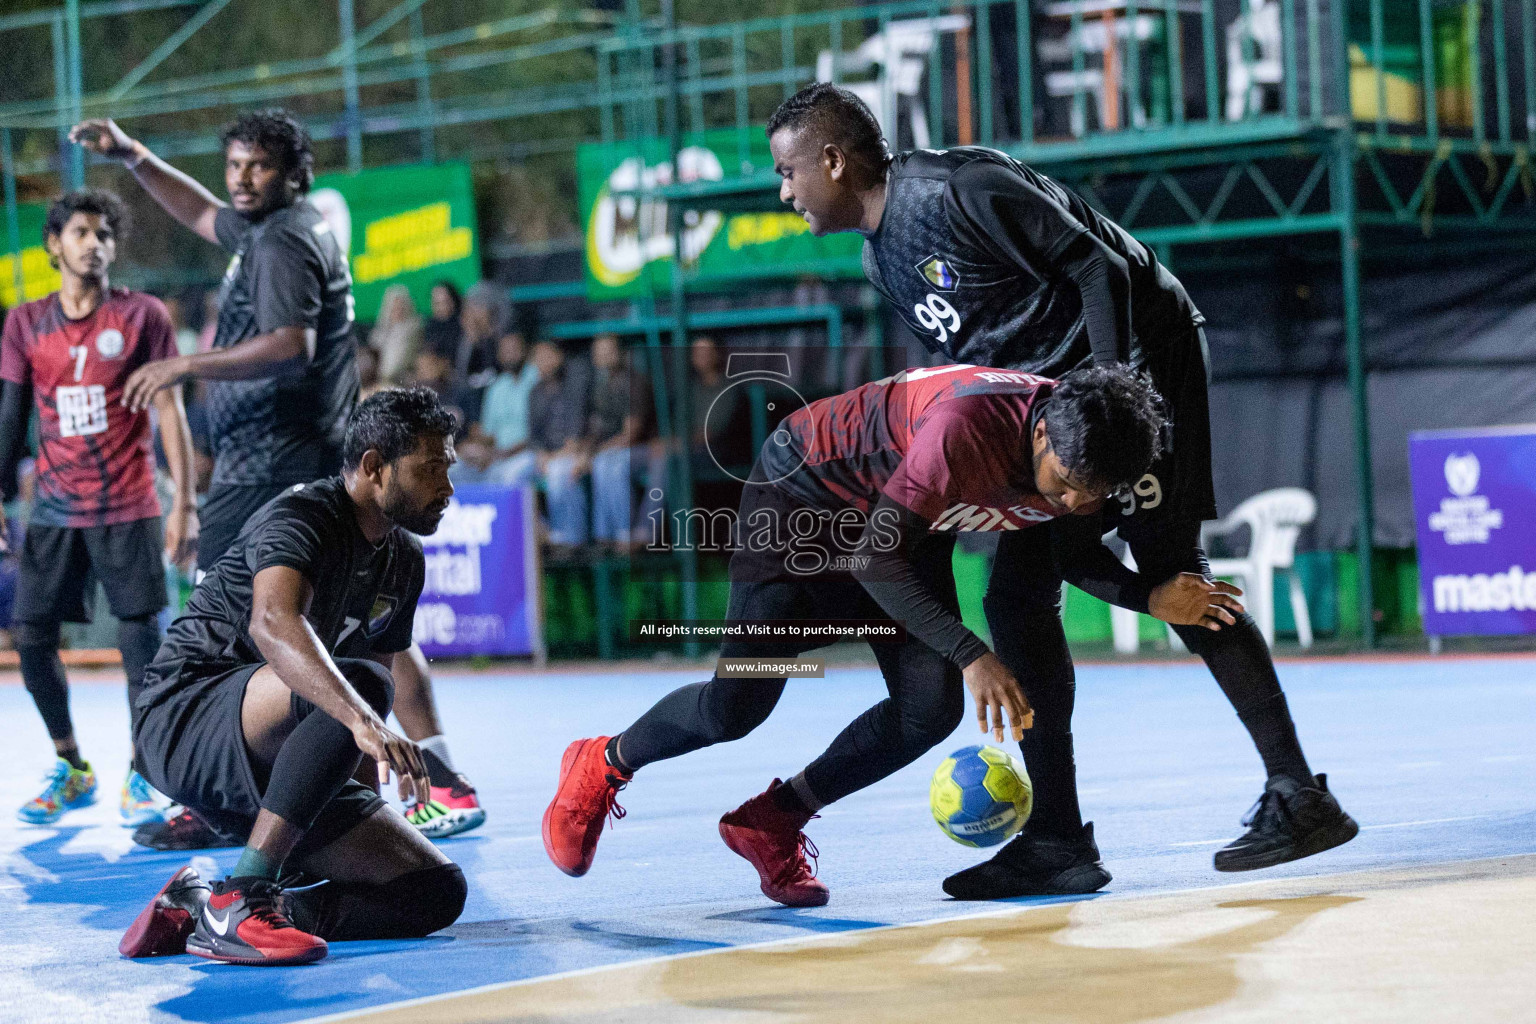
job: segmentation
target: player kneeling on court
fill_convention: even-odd
[[[434,533],[450,501],[454,420],[427,388],[382,390],[358,407],[345,433],[343,475],[291,488],[255,513],[236,541],[201,582],[146,673],[136,740],[148,779],[224,832],[248,838],[231,878],[207,886],[190,867],[180,869],[129,929],[118,948],[127,957],[189,952],[215,960],[253,964],[299,964],[324,957],[328,940],[419,938],[454,922],[467,895],[463,873],[375,792],[394,773],[402,790],[428,800],[428,773],[419,747],[385,728],[395,689],[388,666],[411,643],[414,612],[425,576],[419,535]]]
[[[890,695],[852,722],[814,762],[721,818],[722,839],[757,869],[764,894],[787,906],[819,906],[830,897],[806,858],[817,854],[801,830],[821,807],[884,779],[950,735],[963,713],[963,684],[973,692],[981,725],[1001,739],[1005,709],[1017,739],[1032,715],[1016,679],[960,619],[951,563],[955,530],[1017,530],[1067,514],[1088,514],[1144,473],[1159,451],[1159,399],[1146,379],[1121,367],[1081,369],[1056,382],[1029,374],[953,365],[911,370],[805,407],[789,416],[765,445],[742,496],[727,621],[862,619],[901,622],[909,634],[902,642],[872,644]],[[786,679],[734,678],[717,673],[712,680],[675,690],[620,734],[576,741],[564,752],[557,792],[543,819],[544,848],[558,868],[575,877],[589,870],[606,816],[622,816],[615,794],[645,765],[746,735],[766,719],[783,691]],[[727,641],[722,658],[787,659],[832,642],[823,638],[792,641]],[[1167,584],[1185,595],[1195,621],[1212,607],[1214,585],[1190,573]],[[1106,551],[1107,573],[1127,571]]]

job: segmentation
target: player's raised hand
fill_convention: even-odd
[[[389,730],[376,715],[370,715],[353,729],[354,740],[361,751],[377,764],[380,791],[387,785],[392,774],[399,778],[398,794],[403,801],[413,795],[422,806],[431,800],[429,774],[419,747],[415,743]]]
[[[69,133],[69,140],[88,150],[109,159],[127,159],[137,154],[137,143],[109,118],[86,119],[72,127]]]
[[[1033,726],[1033,712],[1016,678],[993,653],[989,652],[963,668],[963,678],[975,701],[978,724],[983,733],[990,731],[995,739],[1000,742],[1004,739],[1005,711],[1010,733],[1015,741],[1022,740],[1023,731]]]
[[[1235,623],[1236,617],[1245,611],[1245,607],[1238,599],[1244,592],[1226,581],[1212,581],[1199,574],[1186,572],[1177,575],[1154,588],[1149,599],[1149,613],[1162,621],[1175,625],[1197,625],[1214,631]]]

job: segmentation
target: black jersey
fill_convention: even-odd
[[[342,436],[359,391],[356,352],[350,331],[353,313],[350,275],[345,257],[327,221],[313,205],[303,200],[252,223],[229,208],[220,209],[214,225],[220,243],[233,253],[221,289],[214,347],[226,348],[281,327],[313,327],[317,336],[314,357],[302,371],[243,381],[210,381],[207,385],[208,420],[215,451],[214,482],[233,486],[308,481],[339,471]]]
[[[255,575],[272,566],[288,566],[301,572],[314,588],[306,618],[326,650],[336,657],[362,658],[395,653],[410,647],[415,609],[424,581],[424,558],[419,540],[397,526],[377,546],[369,542],[358,525],[355,507],[340,478],[330,478],[310,484],[297,485],[270,501],[251,517],[235,543],[216,563],[194,590],[183,614],[174,621],[146,675],[139,708],[149,708],[172,696],[189,676],[203,677],[265,660],[249,633]]]
[[[1173,345],[1191,336],[1187,326],[1202,320],[1180,284],[1147,248],[1062,185],[998,151],[976,146],[941,151],[923,150],[896,155],[888,173],[885,208],[878,229],[866,239],[862,256],[866,276],[934,353],[956,362],[1060,376],[1091,357],[1146,365],[1165,333]]]

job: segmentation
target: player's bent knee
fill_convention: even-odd
[[[40,648],[50,650],[58,650],[60,643],[60,626],[56,623],[17,622],[12,628],[13,645],[20,651],[25,648]]]
[[[763,685],[755,691],[739,685],[726,685],[716,681],[706,684],[700,702],[705,721],[709,723],[710,739],[714,742],[731,742],[744,738],[762,724],[772,712],[776,700],[754,699],[761,695],[776,691],[784,684],[784,680],[750,680]]]
[[[387,716],[393,706],[395,690],[394,680],[390,672],[377,662],[365,659],[337,659],[338,668],[361,697],[382,717]]]
[[[401,937],[424,937],[453,924],[462,913],[467,897],[467,882],[461,868],[457,864],[449,863],[412,872],[393,880],[388,885],[403,917],[411,921],[414,934]]]

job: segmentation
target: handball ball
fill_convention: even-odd
[[[1032,787],[1024,764],[1017,758],[993,746],[977,745],[955,751],[938,766],[932,778],[930,796],[932,813],[941,830],[955,842],[974,847],[988,847],[1004,842],[1021,829],[1031,813],[1033,800]]]

